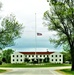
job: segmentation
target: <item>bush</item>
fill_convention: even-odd
[[[0,61],[0,65],[2,65],[2,61]]]
[[[27,58],[25,58],[25,62],[29,63],[27,62],[31,61]]]

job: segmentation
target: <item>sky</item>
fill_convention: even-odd
[[[1,0],[2,4],[3,4],[2,8],[0,12],[2,17],[9,16],[7,15],[13,14],[17,17],[15,18],[20,22],[18,23],[22,23],[24,28],[23,28],[22,32],[23,31],[21,35],[21,38],[17,39],[16,41],[15,39],[15,45],[7,48],[11,48],[15,50],[16,51],[35,51],[35,49],[38,51],[48,51],[46,50],[51,51],[61,51],[62,49],[61,47],[55,48],[54,49],[54,44],[51,44],[49,41],[49,37],[53,38],[54,36],[52,35],[56,33],[54,32],[49,31],[51,32],[49,32],[47,27],[43,25],[43,13],[48,10],[49,10],[49,5],[47,1],[48,0]],[[35,42],[35,38],[36,33],[41,33],[42,33],[42,36],[36,36],[36,40]],[[36,26],[36,32],[35,34],[35,24]],[[36,12],[36,16],[35,14]],[[35,20],[36,18],[36,22]]]

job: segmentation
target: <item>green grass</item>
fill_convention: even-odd
[[[4,64],[0,65],[0,67],[23,67],[21,68],[28,67],[52,67],[65,66],[70,66],[70,64],[54,64],[48,63],[36,64],[24,63],[20,64]]]
[[[6,72],[6,70],[0,69],[0,73]]]
[[[62,73],[64,74],[62,75],[74,75],[74,71],[71,71],[71,69],[63,69],[59,71]]]

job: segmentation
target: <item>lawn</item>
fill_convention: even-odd
[[[74,71],[71,71],[71,69],[63,69],[58,72],[60,72],[64,75],[74,75]]]
[[[6,70],[0,69],[0,73],[6,72]]]
[[[70,64],[54,64],[48,63],[36,64],[27,63],[17,64],[7,64],[3,63],[5,64],[0,65],[0,67],[23,67],[21,68],[28,67],[52,67],[65,66],[70,66]]]

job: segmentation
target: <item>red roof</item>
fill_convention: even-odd
[[[36,54],[51,54],[55,52],[53,52],[36,52]],[[35,54],[35,52],[21,52],[19,53],[26,54]]]

